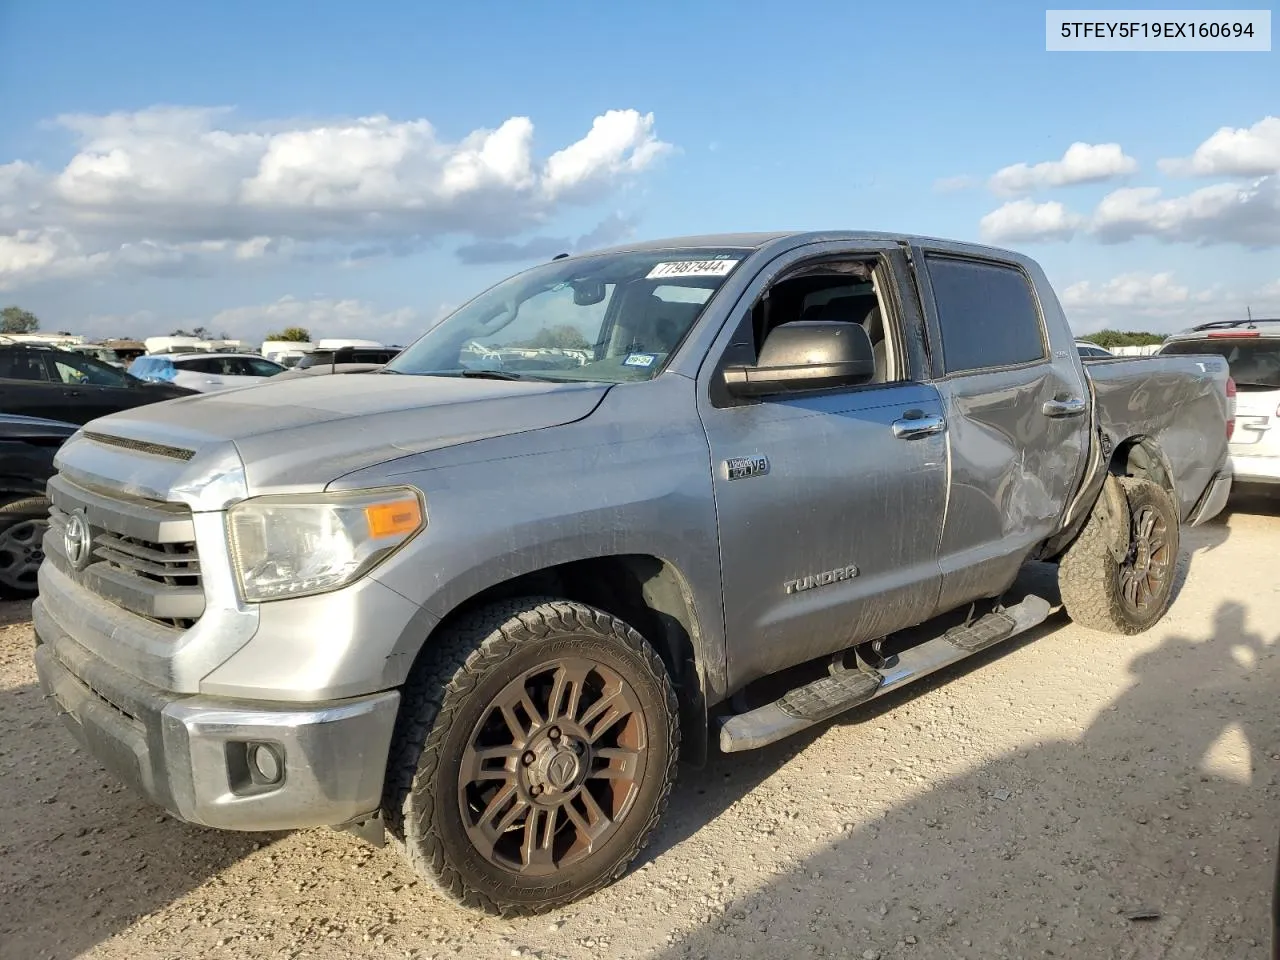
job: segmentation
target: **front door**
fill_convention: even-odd
[[[936,558],[948,482],[942,401],[934,386],[911,379],[910,364],[899,356],[891,381],[719,406],[701,389],[702,418],[710,446],[719,531],[730,685],[736,687],[789,666],[847,648],[924,620],[935,604],[941,578]],[[850,303],[850,322],[879,323],[867,313],[866,296],[854,288],[854,295],[822,296],[828,303]],[[804,302],[777,293],[786,274],[770,291],[774,303],[789,302],[792,313],[804,312]],[[766,285],[761,280],[745,294],[747,304],[754,303]],[[895,282],[887,259],[879,264],[881,282]],[[901,319],[883,312],[886,329],[900,329]],[[849,252],[876,258],[879,246]],[[878,296],[881,309],[899,299]],[[729,349],[723,337],[716,350]]]

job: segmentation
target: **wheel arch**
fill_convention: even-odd
[[[1162,487],[1177,505],[1179,501],[1172,467],[1159,443],[1154,438],[1143,435],[1135,435],[1117,444],[1112,455],[1108,470],[1113,476],[1129,476],[1148,480]]]
[[[707,670],[705,635],[700,623],[689,581],[673,563],[648,554],[623,554],[575,560],[530,571],[485,588],[457,604],[435,625],[415,657],[411,675],[436,647],[432,639],[474,610],[503,599],[525,596],[554,596],[596,607],[630,624],[653,646],[665,666],[675,688],[680,709],[682,759],[698,767],[705,763],[708,749]]]
[[[1082,534],[1091,515],[1100,510],[1110,530],[1109,538],[1115,550],[1121,536],[1127,537],[1127,505],[1118,479],[1126,476],[1149,480],[1164,489],[1170,496],[1176,507],[1179,502],[1172,468],[1158,441],[1147,435],[1133,435],[1118,441],[1100,431],[1095,436],[1095,443],[1100,444],[1099,453],[1086,476],[1080,501],[1088,507],[1074,512],[1067,526],[1058,534],[1041,546],[1040,559],[1057,562]]]

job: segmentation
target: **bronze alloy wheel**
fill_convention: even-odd
[[[472,733],[458,773],[458,797],[467,834],[481,856],[504,869],[530,876],[551,874],[583,859],[615,833],[630,811],[646,769],[648,736],[641,704],[631,685],[616,671],[588,660],[566,657],[544,663],[508,683],[492,701]]]
[[[1164,588],[1173,567],[1173,557],[1168,537],[1168,525],[1164,517],[1151,505],[1144,505],[1133,515],[1131,523],[1131,539],[1128,556],[1118,568],[1121,595],[1124,602],[1134,614],[1142,614],[1163,601]]]
[[[404,688],[382,803],[388,829],[417,872],[448,897],[467,906],[506,916],[542,913],[584,897],[622,876],[653,833],[674,783],[680,743],[679,708],[674,685],[658,652],[637,630],[619,618],[587,604],[540,595],[495,601],[461,616],[436,633]]]
[[[1069,616],[1080,626],[1112,634],[1133,635],[1149,629],[1162,618],[1172,601],[1180,546],[1179,514],[1171,493],[1148,478],[1126,476],[1108,478],[1125,514],[1112,518],[1117,508],[1105,509],[1107,495],[1100,496],[1083,530],[1060,559],[1058,577],[1063,604]],[[1127,521],[1127,544],[1117,544],[1117,526]]]

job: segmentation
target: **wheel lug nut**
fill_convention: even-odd
[[[553,740],[558,740],[561,736],[561,732],[558,727],[553,727],[548,731],[548,736]]]
[[[543,791],[543,786],[536,784],[530,788],[531,795],[536,796],[534,797],[540,796]]]
[[[536,758],[535,754],[531,751],[528,751],[523,754],[522,760],[525,765],[531,765],[535,762]]]

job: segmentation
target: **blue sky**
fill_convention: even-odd
[[[0,300],[34,309],[48,329],[144,335],[202,323],[252,338],[284,323],[303,322],[316,335],[368,335],[405,343],[448,306],[565,245],[738,229],[870,228],[988,241],[1026,251],[1043,262],[1081,332],[1107,325],[1159,330],[1252,308],[1280,314],[1280,64],[1274,53],[1045,53],[1043,7],[1024,3],[808,4],[719,3],[336,3],[68,3],[0,3]]]

